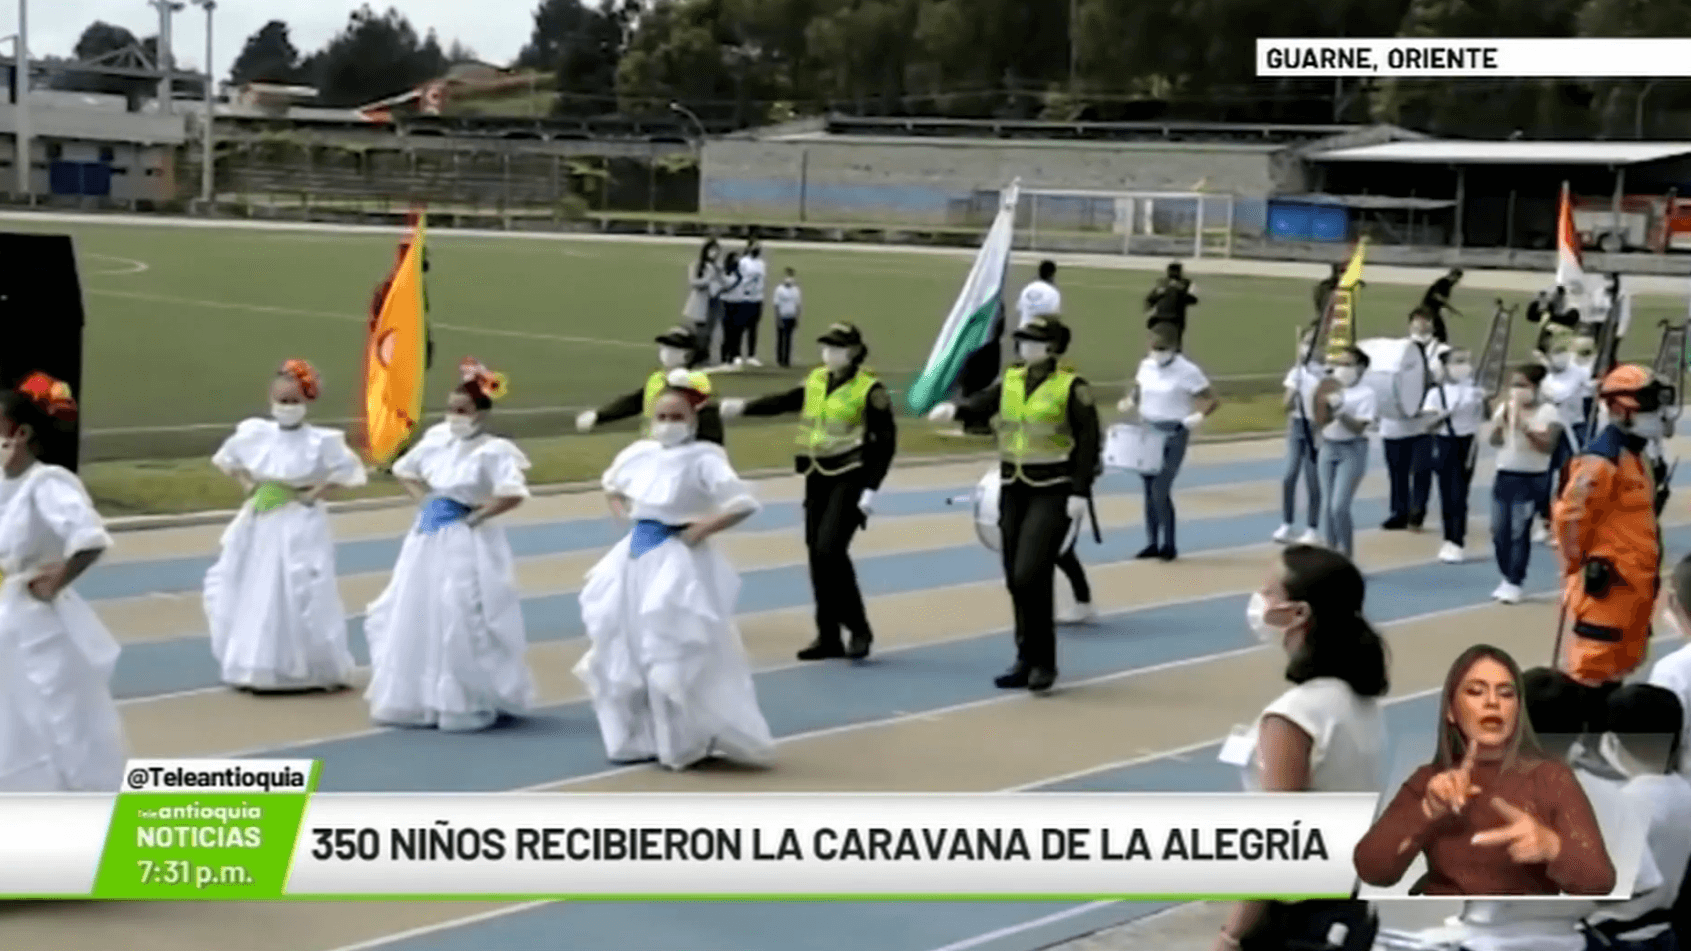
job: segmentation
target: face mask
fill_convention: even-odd
[[[476,431],[477,425],[474,416],[453,413],[448,415],[447,419],[450,433],[457,438],[467,438]]]
[[[1511,388],[1511,398],[1518,404],[1527,404],[1532,402],[1535,397],[1535,392],[1534,388],[1528,387],[1516,386]]]
[[[271,413],[274,420],[283,427],[290,428],[299,425],[304,419],[306,415],[306,408],[304,404],[294,404],[272,403]]]
[[[1569,353],[1553,353],[1550,358],[1550,364],[1551,368],[1557,371],[1562,371],[1567,369],[1573,362]]]
[[[1460,383],[1469,381],[1472,378],[1473,370],[1471,365],[1458,363],[1448,366],[1448,375],[1452,381]]]
[[[1024,341],[1017,341],[1018,354],[1023,361],[1031,364],[1040,362],[1046,359],[1049,354],[1049,346],[1044,342]]]
[[[1348,387],[1356,384],[1360,376],[1358,368],[1351,366],[1340,366],[1333,369],[1333,377],[1343,385]]]
[[[1659,413],[1635,415],[1627,427],[1628,431],[1638,437],[1650,439],[1661,438],[1665,432],[1665,422]]]
[[[664,369],[672,370],[685,367],[690,355],[684,350],[669,346],[660,346],[658,355],[660,364]]]
[[[1574,357],[1572,362],[1576,366],[1588,371],[1594,366],[1595,358],[1594,354],[1579,354]]]
[[[650,428],[650,437],[665,447],[674,447],[686,442],[693,437],[693,429],[686,422],[654,422]]]
[[[821,349],[821,361],[831,371],[839,371],[849,367],[851,360],[850,351],[845,348],[825,345]]]
[[[1263,643],[1271,643],[1279,641],[1284,635],[1284,630],[1270,623],[1266,616],[1271,607],[1267,598],[1260,592],[1256,592],[1251,595],[1247,605],[1246,616],[1247,622],[1254,635]]]
[[[1155,349],[1150,352],[1151,359],[1159,366],[1167,366],[1173,361],[1175,354],[1172,350]]]
[[[1412,331],[1411,338],[1415,343],[1424,344],[1428,342],[1432,339],[1432,333],[1425,331],[1418,330]]]

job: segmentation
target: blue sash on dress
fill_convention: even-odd
[[[425,501],[421,509],[418,520],[418,531],[425,535],[432,535],[444,527],[465,518],[474,511],[473,507],[445,497],[435,496]]]
[[[634,523],[630,537],[630,551],[631,559],[637,559],[684,531],[684,526],[673,526],[651,520],[639,520]]]

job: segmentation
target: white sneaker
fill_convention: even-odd
[[[1438,561],[1447,564],[1461,564],[1464,560],[1464,553],[1462,548],[1447,540],[1441,547],[1438,554]]]
[[[1305,531],[1298,539],[1298,544],[1313,546],[1324,546],[1325,542],[1322,536],[1317,530],[1312,528]]]
[[[732,366],[736,368],[743,368],[746,364],[746,358],[742,357],[735,357],[732,362]]]
[[[1294,536],[1295,530],[1294,526],[1290,524],[1284,524],[1275,531],[1271,537],[1272,542],[1282,544],[1286,544],[1291,542]]]
[[[1550,536],[1548,526],[1542,522],[1536,522],[1532,531],[1532,542],[1539,544],[1545,544],[1549,542]]]
[[[1091,623],[1096,617],[1095,609],[1091,603],[1078,603],[1073,606],[1059,612],[1055,619],[1058,623],[1072,625],[1082,625]]]
[[[1522,591],[1519,586],[1505,582],[1496,589],[1493,595],[1493,599],[1501,603],[1511,605],[1520,603],[1522,596]]]
[[[754,368],[761,368],[763,365],[760,360],[754,357],[747,357],[745,361],[746,364]]]

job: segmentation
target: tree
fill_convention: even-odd
[[[101,21],[96,21],[84,30],[74,48],[74,52],[77,59],[84,62],[92,61],[112,52],[138,44],[137,38],[126,28]]]
[[[230,80],[238,85],[255,82],[289,83],[300,79],[300,54],[291,42],[288,25],[280,20],[272,20],[247,39],[243,48],[231,67]]]
[[[1587,37],[1674,37],[1691,35],[1691,3],[1686,0],[1586,0],[1577,15],[1579,35]],[[1653,114],[1670,106],[1684,107],[1688,98],[1687,83],[1676,83],[1657,90],[1662,81],[1633,80],[1624,82],[1600,81],[1593,84],[1594,102],[1601,115],[1601,131],[1607,135],[1648,136],[1656,125],[1652,121]],[[1646,112],[1645,105],[1655,107]]]
[[[518,55],[517,67],[554,72],[558,94],[554,110],[560,114],[591,115],[609,112],[614,108],[617,70],[626,44],[626,36],[641,8],[637,0],[602,0],[595,10],[576,0],[543,0],[534,12],[534,25],[529,42]]]
[[[393,8],[378,16],[368,5],[352,13],[346,27],[317,53],[308,58],[302,69],[320,90],[320,99],[330,107],[355,107],[403,92],[440,76],[450,65],[433,31],[421,38],[406,18]]]

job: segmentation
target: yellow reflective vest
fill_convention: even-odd
[[[1006,371],[1001,389],[1000,408],[995,422],[1001,459],[1015,469],[1018,479],[1025,465],[1053,465],[1067,462],[1074,447],[1074,440],[1068,424],[1068,405],[1073,384],[1077,378],[1073,372],[1061,369],[1054,370],[1032,394],[1025,392],[1028,373],[1026,366],[1015,366]]]
[[[829,370],[819,366],[807,376],[797,444],[798,455],[810,458],[812,469],[829,475],[848,470],[862,464],[856,457],[837,470],[827,471],[818,462],[853,452],[864,444],[866,431],[865,416],[869,394],[878,381],[873,375],[861,371],[829,393]]]

